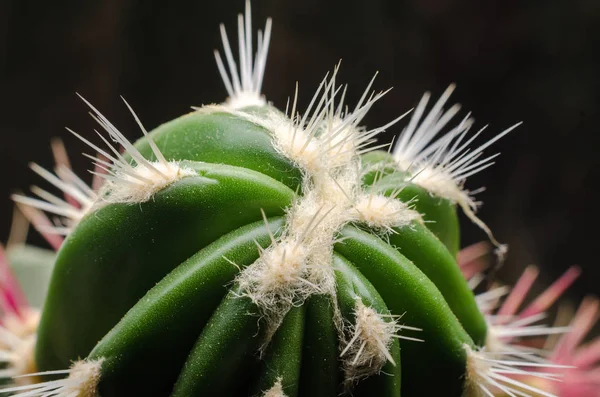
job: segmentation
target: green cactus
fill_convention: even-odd
[[[439,139],[435,139],[457,110],[442,111],[452,86],[421,121],[429,96],[424,96],[392,153],[369,149],[377,134],[399,121],[405,114],[384,126],[369,130],[359,126],[366,113],[386,93],[371,93],[372,80],[354,110],[347,111],[341,86],[336,83],[337,68],[323,80],[302,116],[296,107],[298,91],[286,113],[276,109],[260,94],[271,30],[270,19],[259,37],[257,55],[253,57],[249,3],[244,18],[240,17],[239,72],[223,27],[225,63],[217,52],[217,64],[230,97],[224,104],[205,106],[148,132],[132,112],[145,136],[133,145],[90,103],[93,115],[108,135],[100,135],[102,146],[74,133],[103,157],[95,158],[96,172],[106,181],[99,191],[89,189],[70,173],[57,171],[57,177],[35,165],[34,170],[73,199],[75,204],[35,191],[42,200],[16,195],[15,201],[64,217],[54,231],[69,233],[58,252],[32,355],[36,377],[43,382],[3,389],[21,396],[271,396],[335,396],[341,393],[370,396],[479,396],[496,386],[509,393],[517,388],[541,396],[545,392],[503,375],[539,365],[498,335],[502,325],[489,325],[456,261],[460,237],[456,206],[460,206],[501,248],[487,227],[474,214],[476,203],[463,185],[466,178],[490,165],[493,156],[480,160],[481,151],[515,127],[505,130],[480,148],[468,149],[473,137],[465,138],[472,122],[468,117]]]

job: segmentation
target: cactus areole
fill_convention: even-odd
[[[73,132],[97,152],[96,170],[105,180],[100,190],[91,190],[66,174],[55,176],[37,166],[33,169],[78,202],[75,206],[47,195],[40,200],[16,195],[15,200],[63,217],[56,231],[69,232],[58,253],[31,356],[37,384],[9,387],[3,391],[24,396],[324,396],[485,396],[491,387],[520,388],[520,384],[497,369],[527,366],[523,359],[495,360],[511,347],[490,330],[456,262],[460,234],[455,207],[462,207],[486,232],[490,231],[474,214],[472,194],[462,188],[466,177],[490,165],[491,158],[479,159],[483,147],[470,151],[469,118],[436,140],[432,140],[457,110],[442,111],[448,91],[421,121],[427,97],[418,105],[393,152],[371,149],[376,135],[404,117],[372,130],[360,126],[364,115],[385,93],[371,93],[371,81],[359,102],[349,110],[344,102],[345,88],[336,83],[337,68],[323,79],[307,109],[296,108],[297,93],[284,113],[267,102],[260,92],[271,31],[271,21],[258,36],[258,52],[253,54],[249,4],[239,20],[239,71],[223,26],[224,59],[216,52],[217,64],[230,97],[223,104],[205,106],[147,132],[133,111],[144,137],[132,144],[89,102],[94,117],[106,131],[97,143]]]

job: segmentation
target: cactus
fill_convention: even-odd
[[[258,48],[254,55],[249,2],[239,20],[239,61],[235,60],[225,28],[221,26],[225,59],[216,51],[216,62],[229,96],[223,104],[204,106],[148,132],[126,101],[144,137],[133,144],[87,100],[83,99],[104,131],[97,143],[69,130],[94,150],[95,175],[105,181],[100,188],[90,188],[62,163],[54,174],[34,164],[32,169],[66,195],[62,199],[38,187],[32,190],[37,197],[12,196],[58,250],[34,344],[7,327],[2,332],[7,376],[21,375],[1,391],[19,396],[101,396],[150,395],[163,396],[224,395],[284,397],[354,395],[409,396],[550,395],[548,383],[566,366],[531,354],[520,338],[566,332],[566,328],[535,326],[541,309],[526,315],[527,321],[500,321],[493,315],[497,289],[476,297],[471,289],[476,283],[457,262],[460,243],[457,207],[486,232],[501,257],[507,250],[477,216],[473,193],[464,188],[465,179],[491,165],[495,155],[481,159],[483,150],[518,126],[510,127],[476,149],[469,146],[479,133],[467,137],[473,121],[468,117],[439,137],[459,108],[442,110],[454,86],[450,87],[424,117],[429,95],[424,95],[392,151],[371,146],[378,134],[402,120],[407,113],[378,128],[368,129],[361,125],[364,116],[386,92],[371,92],[373,79],[351,112],[344,102],[346,87],[336,83],[338,65],[322,80],[306,110],[297,109],[298,90],[284,113],[266,101],[261,90],[271,32],[271,20],[258,35]],[[59,217],[52,225],[41,210]],[[481,267],[468,273],[477,279]]]

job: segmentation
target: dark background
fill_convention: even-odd
[[[423,92],[430,89],[436,98],[451,81],[459,85],[452,98],[474,113],[478,126],[490,125],[483,138],[488,138],[519,121],[525,123],[487,152],[502,152],[495,166],[468,180],[467,188],[489,187],[478,196],[485,203],[479,214],[511,248],[503,276],[513,280],[526,264],[535,263],[543,269],[542,280],[547,283],[561,274],[569,265],[580,264],[585,271],[571,295],[577,300],[587,292],[599,293],[597,181],[600,174],[600,140],[598,136],[600,100],[600,4],[597,0],[477,1],[473,0],[257,1],[253,1],[253,28],[262,27],[267,16],[274,18],[274,28],[263,90],[269,100],[282,109],[297,80],[300,84],[300,102],[306,104],[322,76],[343,58],[339,81],[350,82],[349,103],[353,105],[375,71],[379,71],[375,89],[395,88],[374,107],[365,124],[378,127],[416,105]],[[236,15],[243,10],[243,1],[179,1],[163,2],[124,0],[90,1],[71,0],[55,1],[0,0],[0,178],[0,240],[6,241],[12,208],[8,195],[16,189],[25,190],[33,183],[44,183],[26,167],[30,160],[51,168],[50,137],[63,136],[78,174],[85,175],[90,163],[79,154],[85,147],[63,129],[66,125],[91,138],[95,126],[75,91],[85,96],[132,140],[141,135],[118,96],[126,97],[147,127],[153,127],[189,111],[189,106],[220,102],[226,97],[211,51],[220,47],[218,24],[225,21],[230,36],[237,34]],[[463,218],[463,245],[485,239],[485,235]],[[389,130],[380,140],[388,141],[404,127],[404,122]]]

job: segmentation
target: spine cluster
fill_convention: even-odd
[[[241,272],[237,279],[243,293],[254,301],[267,321],[267,343],[291,307],[302,304],[312,294],[329,294],[336,303],[335,269],[332,264],[333,247],[338,231],[347,223],[359,223],[383,233],[393,232],[393,227],[401,227],[420,219],[420,215],[405,204],[391,197],[365,191],[361,185],[361,167],[359,153],[364,142],[368,141],[382,129],[367,131],[356,126],[366,112],[383,94],[373,94],[367,99],[369,85],[354,112],[342,113],[343,102],[336,103],[336,96],[342,88],[335,85],[336,67],[330,79],[325,78],[317,90],[304,116],[296,115],[296,98],[293,103],[291,118],[272,111],[265,117],[225,108],[220,108],[264,127],[272,132],[274,147],[298,166],[303,172],[302,193],[288,210],[285,228],[280,238],[274,239],[270,247],[263,251],[259,260]],[[376,373],[386,361],[380,358],[389,356],[387,343],[396,330],[392,327],[380,327],[381,323],[387,323],[372,308],[370,316],[362,318],[361,329],[369,335],[384,332],[379,343],[369,344],[369,349],[361,349],[355,352],[356,359],[348,360],[348,367],[356,366],[365,371],[365,363],[370,363],[367,372]],[[337,306],[335,320],[342,340],[346,330]]]

